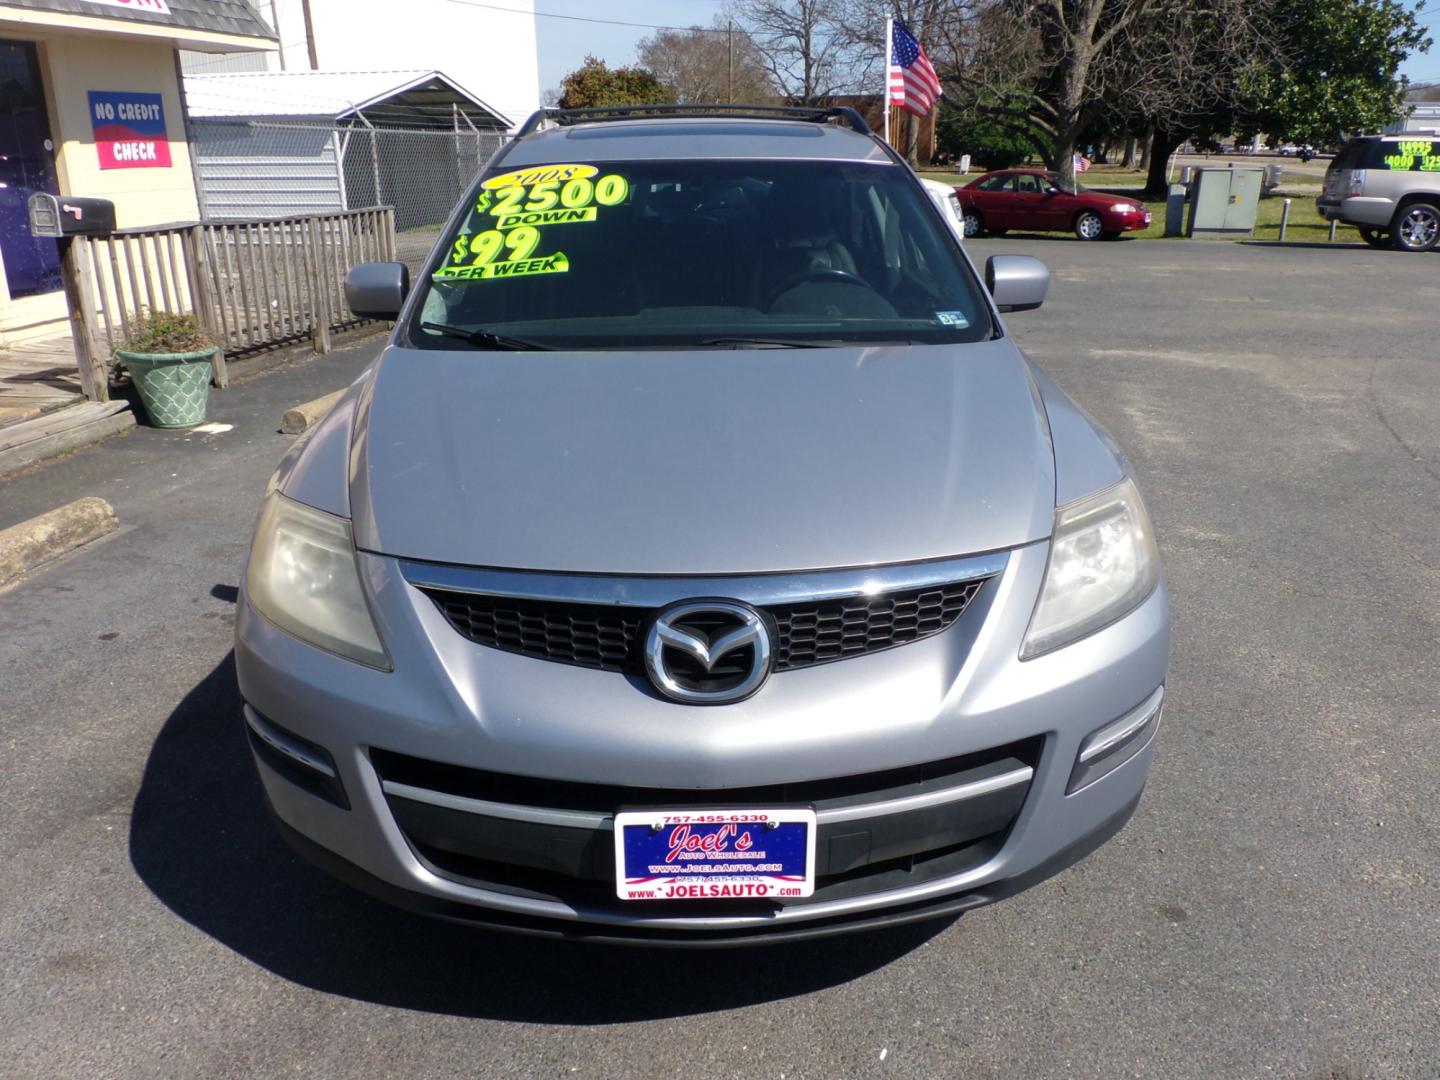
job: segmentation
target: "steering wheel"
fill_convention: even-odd
[[[768,311],[779,297],[800,285],[813,282],[827,282],[861,287],[874,292],[873,288],[866,281],[855,274],[846,271],[830,268],[832,269],[814,269],[800,272],[786,279],[770,292],[765,301],[764,310]]]

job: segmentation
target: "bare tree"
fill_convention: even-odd
[[[1153,156],[1168,157],[1167,131],[1186,130],[1236,99],[1248,58],[1263,46],[1262,24],[1268,0],[995,0],[972,7],[953,2],[943,23],[952,43],[947,53],[953,65],[941,72],[962,106],[994,120],[1029,138],[1049,167],[1072,179],[1074,154],[1083,135],[1099,127],[1111,134],[1155,128],[1161,132]]]
[[[745,27],[775,85],[793,104],[818,104],[828,97],[861,89],[859,82],[867,58],[851,25],[845,19],[849,0],[735,0],[733,11],[739,22]]]
[[[636,50],[640,64],[654,73],[673,93],[678,103],[705,103],[724,102],[757,103],[773,100],[780,93],[762,53],[742,27],[728,25],[726,20],[717,16],[709,28],[696,27],[686,30],[661,30],[640,42]]]

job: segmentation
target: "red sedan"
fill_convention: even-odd
[[[1136,199],[1088,190],[1077,185],[1072,189],[1063,186],[1058,174],[1041,170],[1003,170],[983,174],[964,187],[955,188],[964,215],[965,235],[971,237],[987,233],[1000,236],[1010,229],[1045,231],[1072,231],[1081,240],[1111,239],[1125,232],[1143,229],[1151,224],[1151,213]]]

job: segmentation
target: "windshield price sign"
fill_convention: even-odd
[[[593,223],[604,208],[622,204],[630,194],[628,180],[617,173],[600,176],[598,167],[587,164],[557,164],[527,168],[491,177],[482,182],[474,209],[467,221],[467,230],[453,241],[449,263],[434,274],[436,280],[482,280],[567,272],[571,263],[563,250],[537,255],[536,250],[549,226]]]
[[[772,810],[647,810],[616,813],[614,824],[617,894],[622,900],[795,899],[813,895],[816,813],[808,807]]]

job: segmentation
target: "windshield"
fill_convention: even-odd
[[[982,340],[992,333],[987,307],[954,237],[908,172],[891,164],[776,161],[661,161],[557,164],[507,172],[482,181],[472,206],[432,267],[408,334],[413,346],[455,349],[457,336],[480,348],[497,347],[497,336],[532,347],[578,350],[635,347],[732,347],[883,342],[943,343]]]

